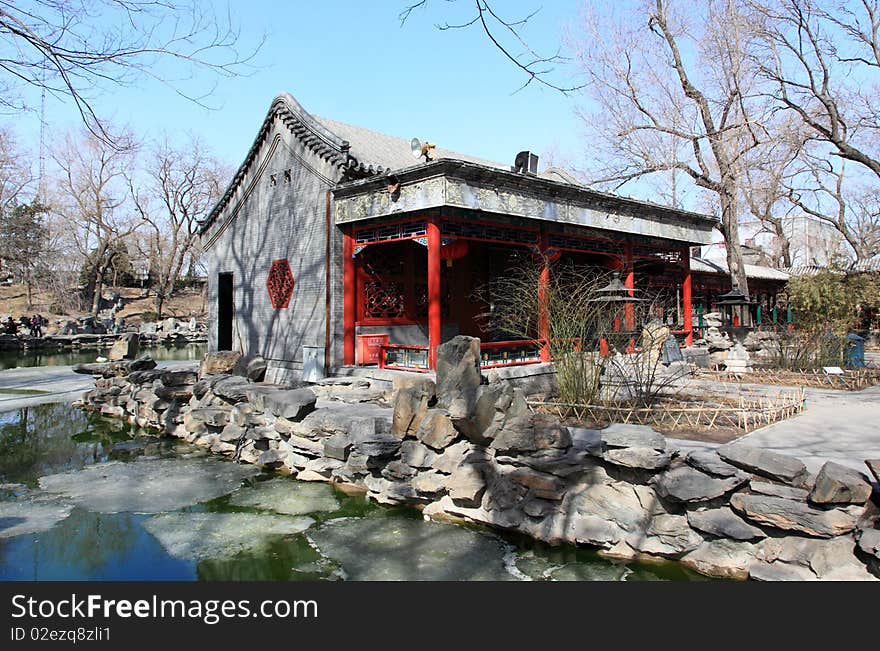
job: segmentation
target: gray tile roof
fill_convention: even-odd
[[[418,160],[411,155],[411,139],[393,136],[361,127],[348,124],[320,116],[313,117],[334,134],[350,143],[349,153],[365,167],[372,167],[378,172],[407,168],[418,164]],[[509,170],[510,166],[442,148],[438,145],[435,150],[436,159],[446,158],[464,161],[505,170]],[[423,141],[422,134],[413,134]]]
[[[745,270],[747,278],[787,281],[790,275],[784,271],[761,265],[745,264]],[[728,268],[726,262],[718,262],[696,257],[691,257],[690,265],[691,271],[711,273],[729,274]]]

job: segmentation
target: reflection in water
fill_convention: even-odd
[[[114,441],[130,437],[129,430],[119,421],[113,423],[65,404],[54,403],[27,407],[13,411],[0,413],[0,483],[11,482],[36,486],[36,480],[43,475],[80,468],[107,460],[109,451]]]
[[[93,363],[99,355],[105,355],[109,351],[96,349],[64,352],[48,352],[35,349],[24,351],[0,351],[0,370],[30,367],[72,365],[83,363]],[[174,360],[195,361],[201,361],[206,351],[206,344],[184,344],[186,345],[156,346],[141,349],[141,354],[148,354],[157,361],[170,361]]]
[[[172,558],[142,526],[142,521],[148,516],[126,513],[106,515],[75,509],[70,516],[50,531],[17,537],[0,541],[0,580],[193,580],[195,576],[192,564]]]
[[[588,550],[569,547],[552,548],[523,537],[425,522],[418,511],[401,507],[387,507],[322,486],[307,487],[293,479],[265,473],[254,487],[252,479],[231,485],[224,496],[171,512],[172,516],[152,516],[128,512],[100,514],[76,506],[64,520],[27,529],[32,532],[0,538],[0,580],[324,580],[384,578],[393,580],[493,578],[547,580],[689,580],[696,576],[677,565],[612,564]],[[159,439],[120,422],[62,404],[46,404],[0,414],[0,499],[20,505],[33,500],[57,500],[37,488],[39,476],[74,470],[113,460],[146,468],[161,464],[136,461],[145,457],[180,459],[181,469],[189,462],[180,458],[192,455],[192,447],[172,439]],[[187,541],[186,534],[199,522],[221,522],[225,523],[211,533],[217,539],[201,553],[177,558],[159,541]],[[299,534],[295,528],[274,534],[254,528],[254,522],[288,516],[270,515],[279,511],[305,515],[316,523]],[[171,524],[153,536],[145,525],[153,517]],[[153,484],[121,481],[119,490],[144,491]],[[260,516],[220,518],[207,516],[226,513],[253,514]],[[14,526],[16,518],[0,519],[0,530]],[[251,537],[260,537],[259,544],[251,545]],[[236,542],[235,549],[224,543]]]

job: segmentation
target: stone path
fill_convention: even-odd
[[[867,472],[864,460],[870,458],[880,458],[880,385],[857,392],[811,389],[807,389],[807,409],[796,417],[772,424],[754,431],[740,438],[738,442],[800,458],[811,472],[816,472],[826,460],[830,460]],[[684,450],[717,446],[712,444],[672,439],[671,443]]]
[[[41,367],[18,368],[0,371],[0,412],[51,402],[71,402],[80,398],[84,392],[94,387],[94,377],[74,373],[71,366],[45,366]],[[177,368],[194,365],[193,361],[167,361],[158,363],[159,368]]]

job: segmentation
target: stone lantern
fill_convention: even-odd
[[[614,319],[614,330],[619,333],[620,327],[619,306],[625,306],[647,301],[645,299],[634,296],[638,289],[626,286],[620,279],[618,273],[614,272],[610,281],[606,286],[596,290],[597,296],[589,300],[593,303],[605,303],[616,313]],[[608,354],[608,342],[604,339],[600,339],[600,353],[603,357]],[[634,342],[631,337],[627,349],[633,349]],[[628,312],[625,321],[632,321],[632,313]],[[626,328],[631,329],[634,324],[628,323]]]
[[[725,313],[727,324],[735,329],[741,327],[746,328],[752,326],[752,322],[751,309],[752,303],[739,288],[737,284],[734,284],[732,290],[718,296],[716,305]]]

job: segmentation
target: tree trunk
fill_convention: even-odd
[[[25,272],[26,294],[26,309],[29,313],[33,309],[32,298],[32,284],[30,271],[28,268]]]
[[[738,214],[734,195],[723,189],[719,194],[721,209],[721,223],[726,245],[726,258],[733,285],[737,285],[748,298],[749,292],[747,277],[745,273],[742,249],[739,239],[738,224]]]
[[[163,288],[160,287],[157,291],[154,306],[155,304],[155,310],[157,314],[157,320],[161,319],[163,315],[163,311],[165,299],[164,292]]]
[[[792,265],[791,258],[791,244],[787,236],[784,234],[781,223],[777,223],[775,226],[776,234],[781,243],[780,250],[780,256],[783,268],[789,269]]]
[[[103,283],[104,269],[100,266],[98,266],[95,274],[94,291],[92,297],[91,314],[96,317],[99,311],[101,298],[103,290]]]

